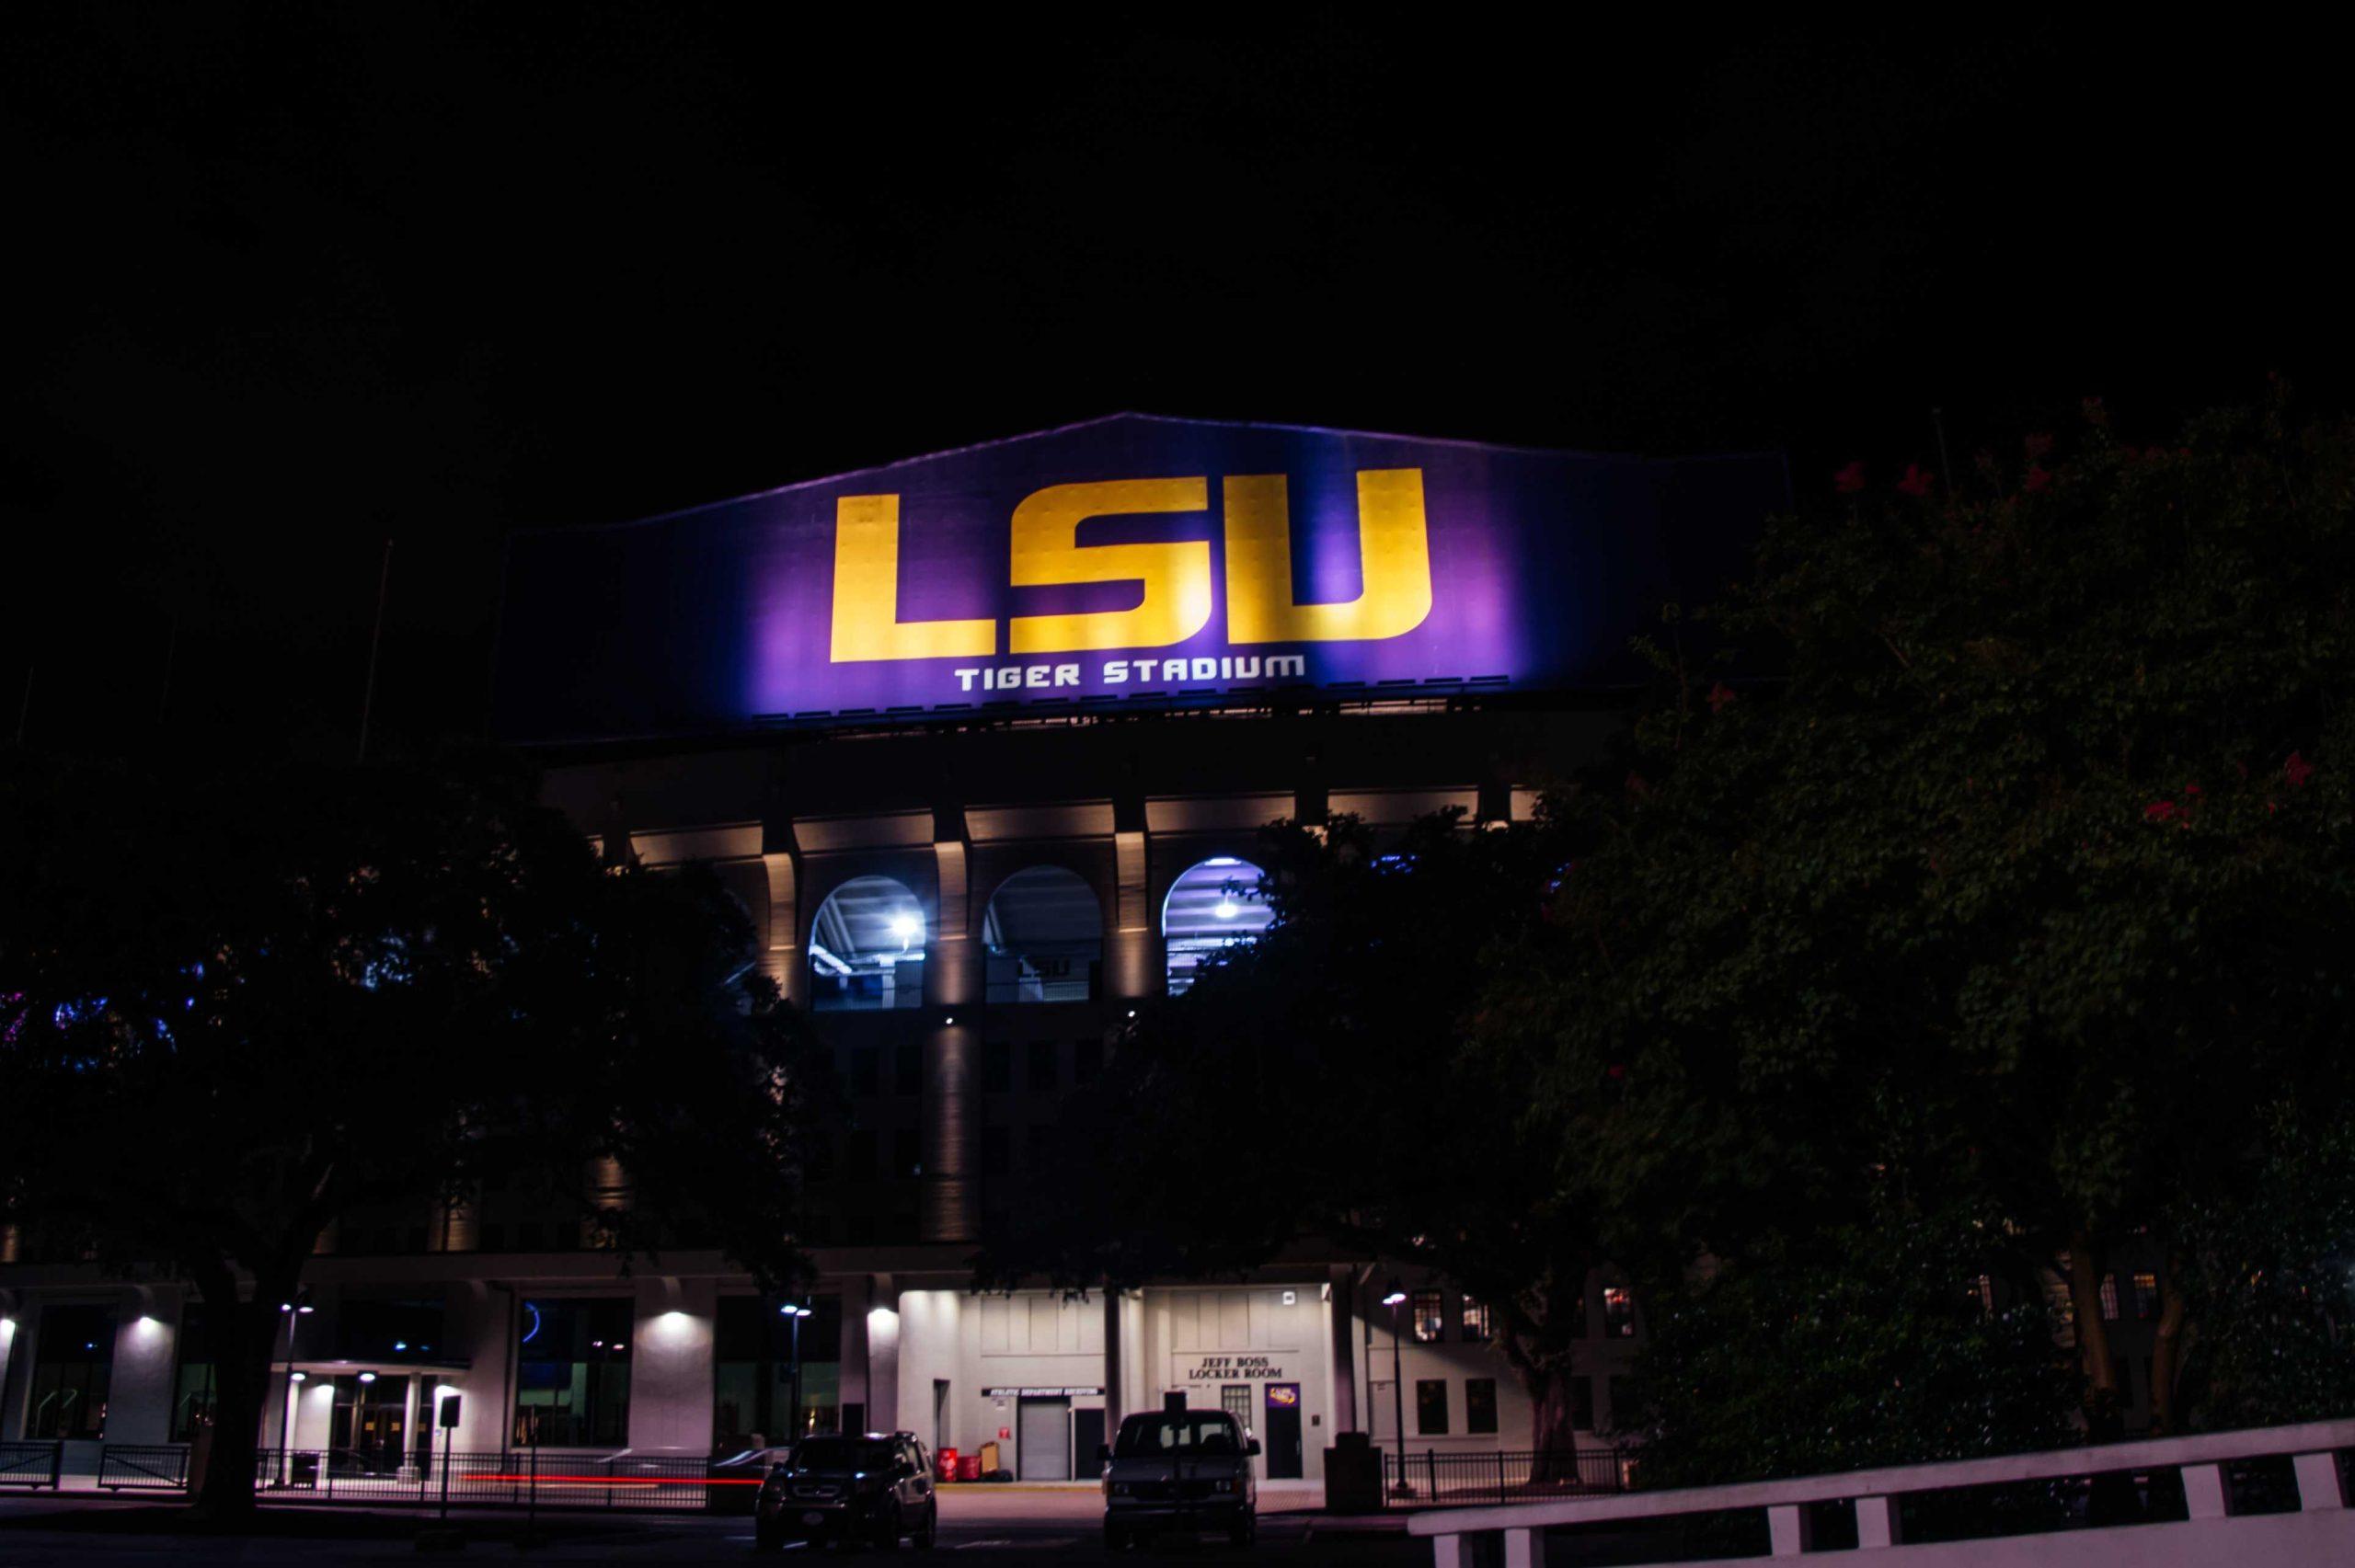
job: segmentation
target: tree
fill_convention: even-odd
[[[750,924],[710,876],[601,865],[576,828],[533,800],[530,778],[498,765],[231,773],[194,779],[15,755],[0,784],[0,1192],[9,1216],[113,1267],[167,1266],[201,1291],[216,1379],[214,1446],[200,1508],[226,1519],[248,1512],[273,1342],[308,1257],[338,1217],[364,1207],[449,1199],[480,1184],[529,1174],[606,1230],[618,1256],[684,1237],[719,1243],[761,1277],[776,1281],[806,1266],[792,1244],[806,1121],[826,1084],[795,1015],[749,967]],[[631,1179],[630,1206],[600,1211],[581,1178],[598,1159],[619,1160]]]
[[[1067,1162],[1029,1189],[985,1254],[985,1271],[1004,1282],[1043,1274],[1074,1288],[1236,1274],[1278,1256],[1300,1237],[1316,1237],[1421,1279],[1443,1277],[1489,1306],[1497,1345],[1533,1397],[1535,1447],[1552,1456],[1571,1451],[1570,1357],[1596,1253],[1586,1215],[1548,1203],[1557,1147],[1552,1127],[1527,1117],[1529,1062],[1458,1050],[1465,1022],[1500,932],[1534,918],[1560,854],[1550,830],[1528,826],[1474,832],[1453,812],[1417,823],[1400,842],[1382,845],[1361,822],[1337,818],[1319,832],[1281,824],[1264,835],[1267,891],[1277,919],[1263,937],[1203,967],[1184,995],[1150,1009],[1123,1034],[1093,1093],[1066,1113]]]
[[[2355,426],[2292,424],[2281,401],[2204,418],[2165,450],[2120,442],[2097,404],[2065,459],[2043,435],[1949,498],[1918,470],[1877,494],[1858,464],[1839,475],[1840,498],[1771,527],[1753,578],[1708,618],[1732,662],[1717,667],[1656,647],[1662,688],[1639,720],[1622,778],[1562,800],[1569,830],[1588,846],[1520,958],[1529,977],[1494,989],[1483,1014],[1493,1048],[1545,1057],[1541,1099],[1565,1129],[1557,1202],[1598,1215],[1606,1246],[1658,1295],[1821,1264],[1823,1235],[1888,1250],[1907,1225],[1958,1207],[1993,1218],[2015,1261],[2010,1296],[2032,1299],[2042,1265],[2067,1280],[2093,1429],[2112,1425],[2117,1386],[2096,1292],[2103,1251],[2139,1232],[2180,1259],[2182,1204],[2249,1188],[2269,1105],[2289,1099],[2329,1116],[2350,1105],[2349,992],[2338,978],[2355,916],[2349,783],[2355,753]],[[2188,1267],[2168,1267],[2153,1398],[2161,1428],[2175,1425]],[[1878,1446],[1901,1454],[1913,1439],[1897,1424]]]

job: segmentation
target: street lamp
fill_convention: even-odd
[[[1407,1494],[1403,1414],[1403,1355],[1398,1310],[1407,1301],[1407,1294],[1394,1278],[1381,1301],[1391,1310],[1394,1347],[1394,1426],[1397,1454],[1396,1494]]]
[[[802,1408],[801,1362],[798,1343],[801,1321],[812,1315],[812,1309],[801,1303],[789,1303],[779,1308],[780,1314],[787,1317],[791,1324],[791,1348],[790,1373],[791,1408],[789,1414],[789,1446],[797,1444],[801,1434]]]
[[[279,1310],[285,1319],[287,1345],[284,1410],[281,1429],[281,1448],[284,1463],[281,1486],[291,1486],[293,1447],[296,1410],[295,1385],[304,1380],[304,1375],[294,1370],[296,1329],[301,1316],[311,1314],[315,1310],[310,1290],[305,1287],[291,1301],[281,1302]]]

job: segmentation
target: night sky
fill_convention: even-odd
[[[2160,436],[2182,413],[2289,376],[2312,406],[2343,406],[2349,388],[2345,100],[2337,49],[2317,36],[2173,31],[2154,15],[2076,27],[1948,11],[1911,35],[1723,33],[1696,11],[1654,31],[1534,20],[1525,7],[1214,13],[1136,29],[1080,11],[980,27],[880,6],[868,31],[798,8],[193,6],[9,10],[0,28],[0,105],[11,205],[0,648],[0,742],[12,733],[31,660],[30,741],[54,747],[349,754],[356,726],[383,540],[397,538],[376,722],[390,745],[481,727],[501,537],[512,528],[611,521],[1124,408],[1649,452],[1780,446],[1806,492],[1845,459],[1936,462],[1929,408],[1944,406],[1957,461],[2101,395],[2129,428]]]

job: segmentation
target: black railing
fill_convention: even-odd
[[[489,1505],[699,1512],[713,1505],[716,1494],[759,1485],[758,1478],[711,1476],[709,1461],[697,1459],[590,1458],[546,1452],[459,1452],[444,1455],[368,1450],[263,1449],[257,1457],[257,1483],[264,1499],[420,1506]]]
[[[0,1441],[0,1485],[58,1488],[62,1472],[63,1446],[61,1442]]]
[[[190,1448],[182,1445],[138,1445],[107,1444],[101,1449],[97,1477],[98,1487],[111,1491],[129,1489],[180,1489],[189,1485]]]
[[[1393,1505],[1499,1503],[1624,1492],[1629,1489],[1632,1459],[1620,1450],[1604,1448],[1583,1448],[1566,1451],[1410,1451],[1383,1450],[1386,1492]]]

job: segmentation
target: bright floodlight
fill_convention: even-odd
[[[889,928],[891,935],[904,943],[913,940],[921,929],[921,921],[913,914],[902,911],[890,916]]]
[[[1382,1299],[1382,1304],[1390,1307],[1394,1307],[1405,1301],[1407,1298],[1406,1293],[1402,1290],[1395,1289]]]
[[[1215,913],[1222,919],[1233,919],[1239,911],[1237,904],[1231,898],[1223,898],[1216,907]]]

